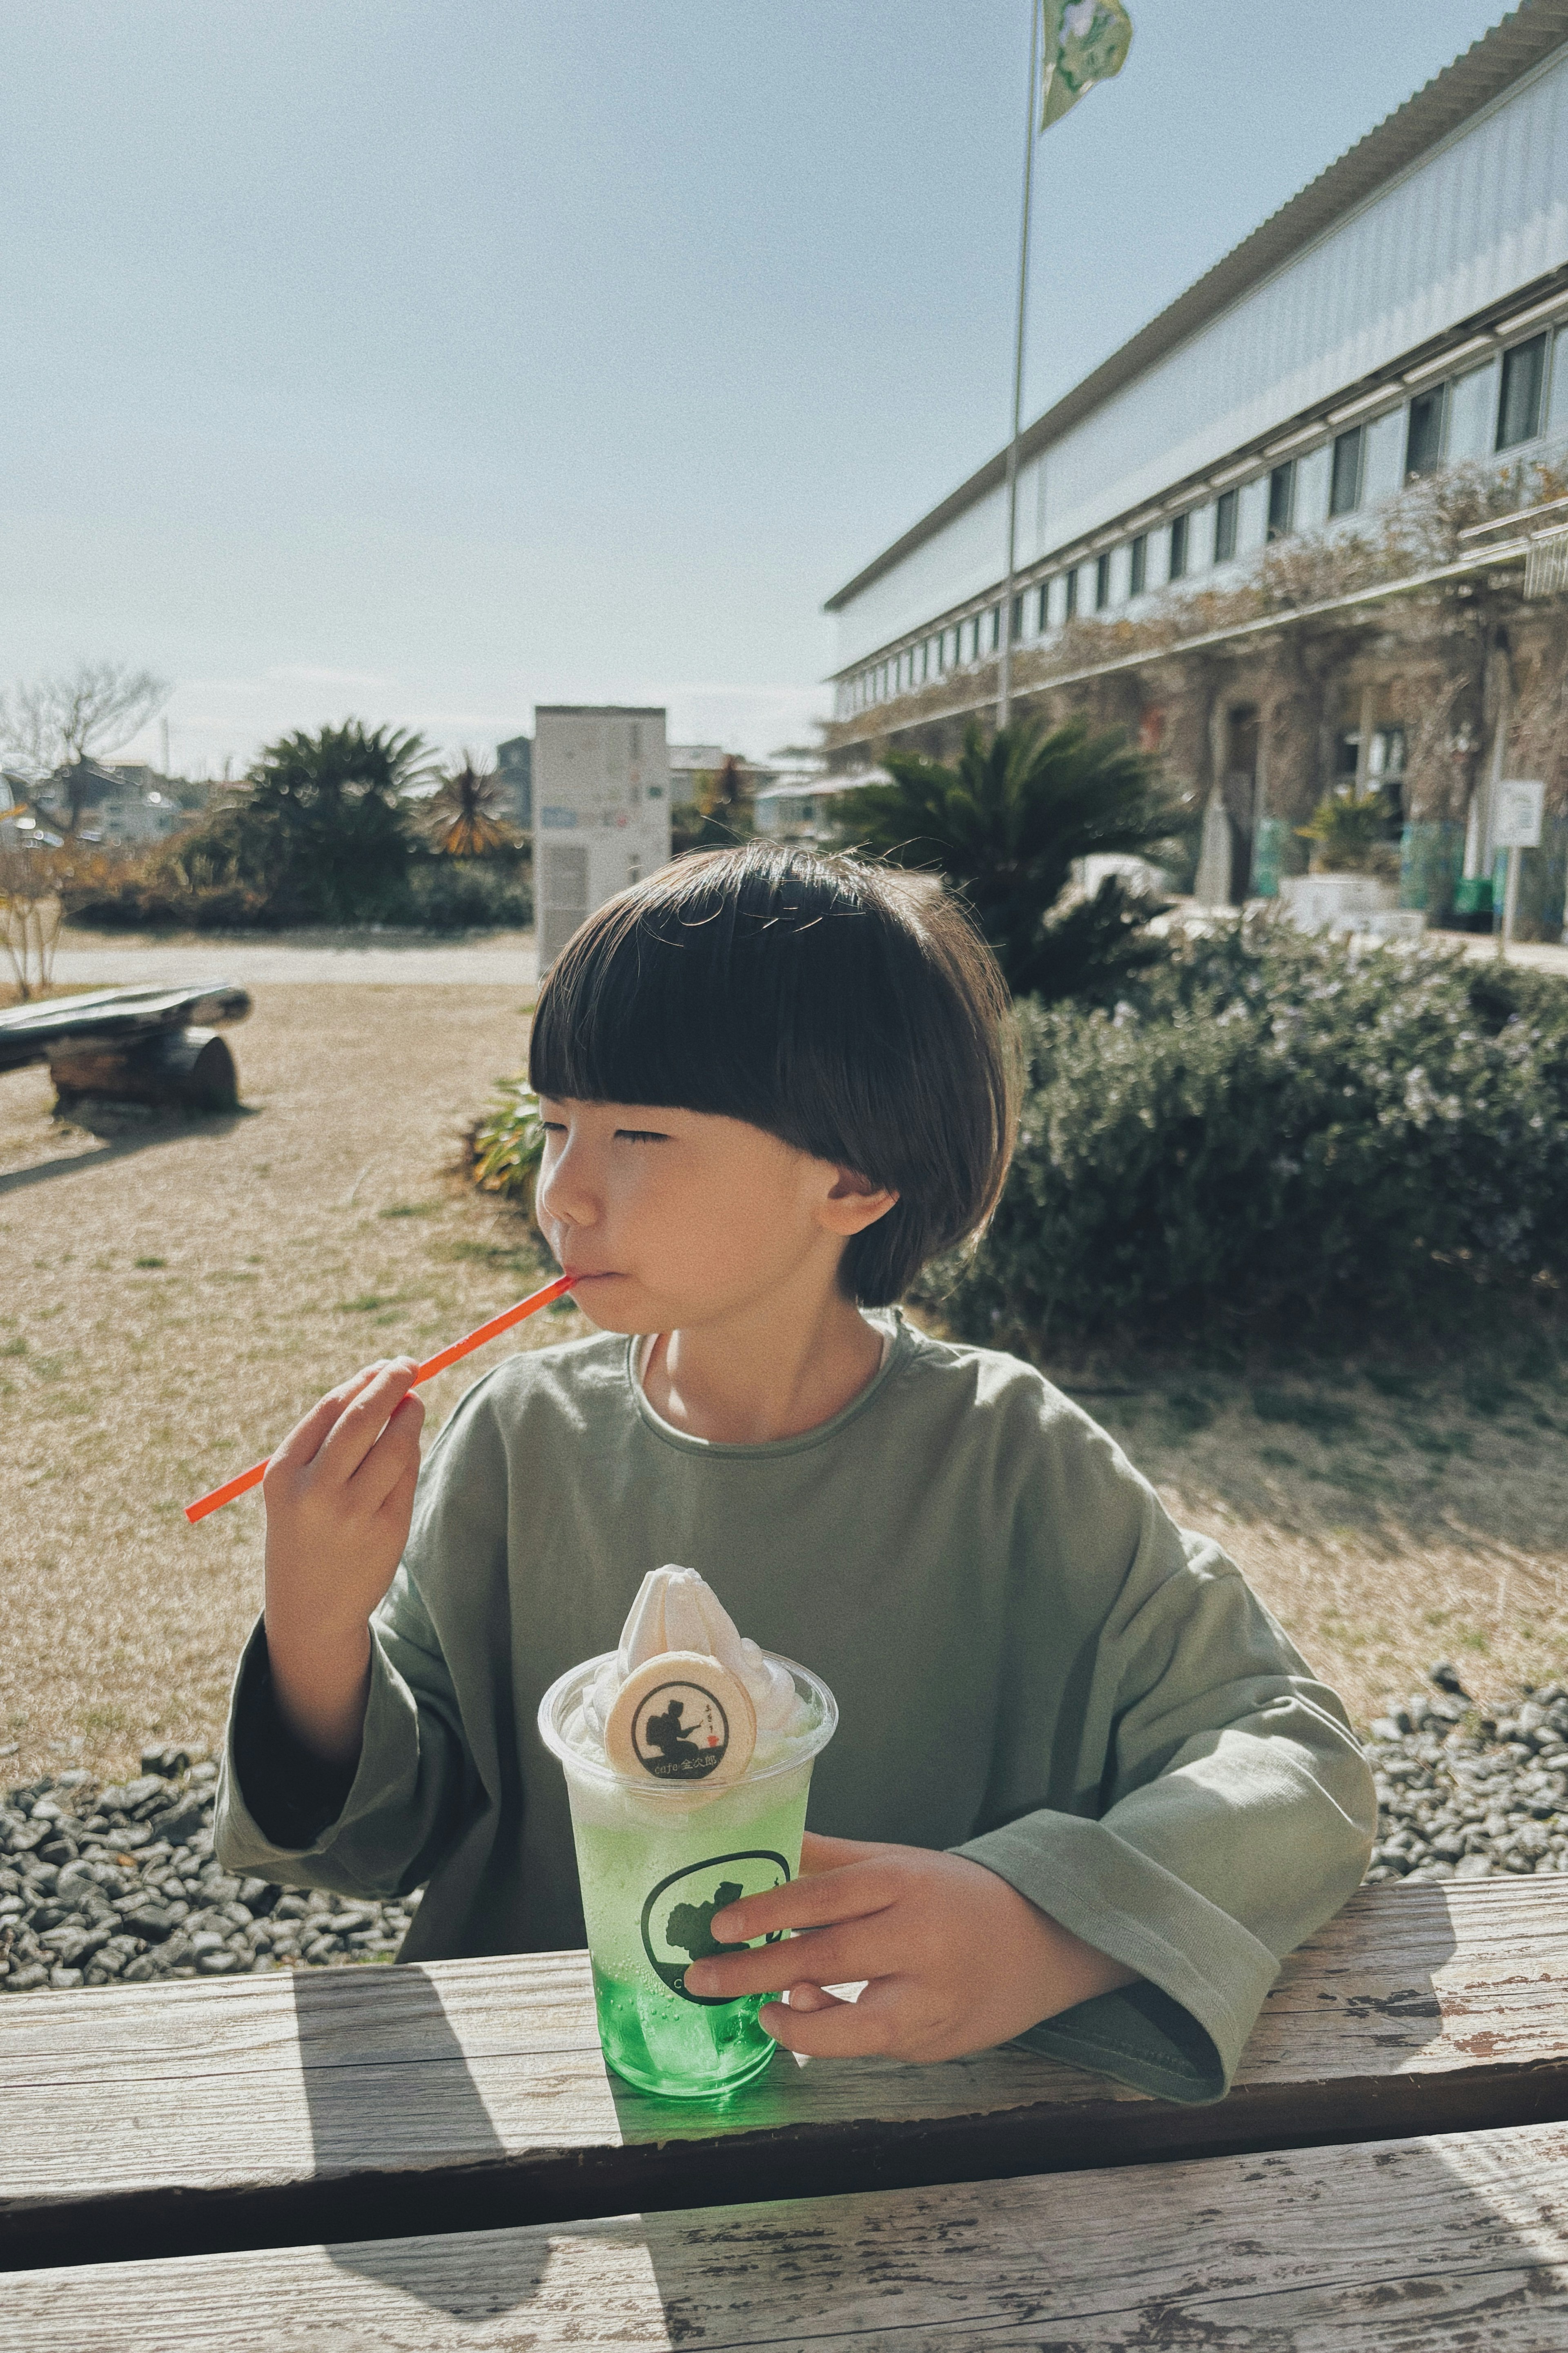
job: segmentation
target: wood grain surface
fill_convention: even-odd
[[[1009,2348],[1119,2353],[1562,2353],[1568,2325],[1568,2129],[1557,2126],[624,2219],[14,2274],[3,2290],[9,2353],[547,2353],[555,2347],[717,2353],[720,2348],[886,2348],[911,2353]]]
[[[795,2066],[783,2055],[763,2080],[722,2104],[654,2101],[608,2076],[598,2050],[585,1956],[560,1954],[18,1998],[0,2010],[0,2263],[11,2268],[476,2227],[1081,2168],[1088,2166],[1568,2118],[1568,1889],[1549,1877],[1369,1887],[1281,1970],[1226,2102],[1197,2109],[1151,2100],[1015,2047],[928,2068],[870,2061]]]

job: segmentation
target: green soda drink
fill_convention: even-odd
[[[540,1734],[565,1769],[601,2042],[608,2066],[635,2086],[670,2097],[711,2097],[742,2085],[766,2068],[778,2047],[757,2022],[766,1994],[723,2001],[687,1991],[686,1972],[693,1961],[739,1948],[716,1942],[710,1924],[730,1903],[786,1884],[798,1872],[812,1765],[837,1725],[837,1706],[827,1687],[806,1669],[764,1653],[776,1689],[786,1675],[798,1703],[795,1721],[781,1736],[758,1742],[751,1768],[721,1786],[710,1786],[700,1763],[622,1771],[584,1749],[584,1698],[616,1661],[614,1652],[575,1667],[547,1692],[539,1711]],[[665,1702],[656,1715],[662,1735],[668,1709]]]

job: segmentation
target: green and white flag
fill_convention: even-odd
[[[1058,122],[1093,85],[1114,77],[1124,64],[1132,38],[1133,26],[1121,0],[1042,0],[1044,36],[1041,132]]]

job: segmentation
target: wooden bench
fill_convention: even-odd
[[[944,2353],[1028,2346],[1061,2353],[1554,2353],[1568,2341],[1568,2127],[1553,2126],[1012,2180],[521,2228],[30,2273],[4,2282],[5,2335],[13,2353],[248,2353],[258,2346],[311,2353],[441,2353],[612,2347],[619,2353],[826,2346]]]
[[[62,1105],[88,1096],[214,1110],[233,1109],[237,1100],[237,1079],[228,1046],[213,1027],[242,1021],[252,1008],[248,992],[228,983],[208,982],[181,988],[145,987],[101,991],[41,1001],[0,1012],[0,1072],[47,1060]]]
[[[609,2076],[597,2049],[586,1957],[575,1953],[16,1998],[0,2007],[0,2265],[32,2266],[474,2229],[811,2194],[863,2192],[1211,2156],[1553,2122],[1568,2117],[1568,1892],[1550,1877],[1364,1887],[1342,1915],[1284,1966],[1226,2101],[1198,2109],[1151,2100],[1015,2047],[935,2067],[854,2061],[797,2069],[786,2056],[727,2106],[651,2100]]]

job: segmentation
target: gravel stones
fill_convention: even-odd
[[[1380,1824],[1368,1878],[1423,1880],[1568,1872],[1568,1686],[1526,1690],[1494,1715],[1470,1703],[1452,1663],[1442,1661],[1429,1672],[1430,1690],[1415,1694],[1373,1723],[1366,1752],[1377,1783]]]
[[[0,1995],[389,1960],[399,1947],[419,1897],[379,1901],[291,1889],[224,1872],[212,1857],[211,1820],[218,1768],[176,1746],[146,1752],[139,1778],[101,1788],[80,1769],[0,1794]],[[1368,1879],[1422,1881],[1568,1871],[1568,1685],[1526,1690],[1491,1714],[1472,1704],[1450,1662],[1433,1667],[1426,1686],[1376,1719],[1366,1746],[1380,1799],[1378,1832]]]
[[[0,1995],[391,1959],[403,1940],[419,1897],[383,1902],[286,1890],[256,1877],[226,1873],[212,1857],[211,1823],[218,1767],[173,1746],[144,1752],[139,1778],[101,1787],[80,1768],[0,1794]]]

